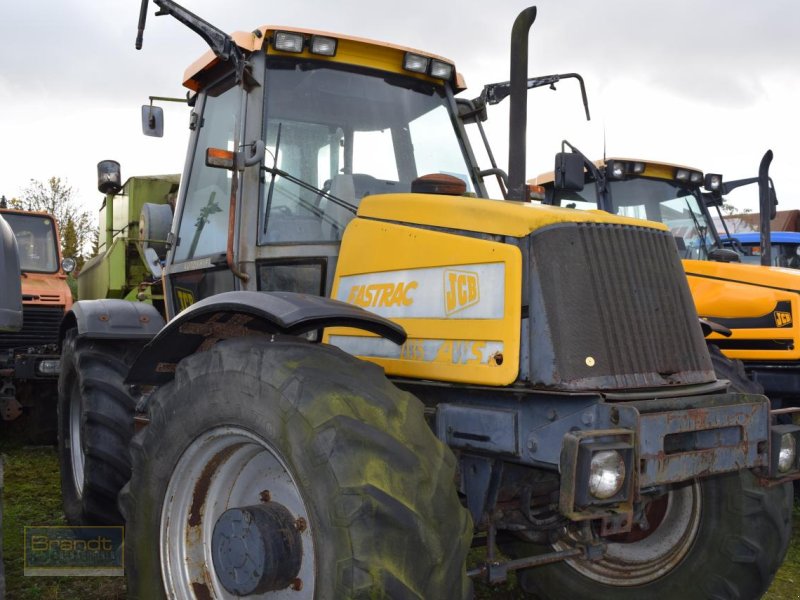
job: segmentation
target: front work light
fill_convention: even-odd
[[[451,78],[453,71],[453,65],[436,60],[431,61],[430,75],[433,77],[445,80],[449,80]]]
[[[619,161],[611,161],[607,167],[607,176],[608,176],[614,179],[622,179],[625,174],[625,164]]]
[[[589,491],[592,496],[601,500],[613,497],[620,491],[625,481],[626,472],[624,459],[618,451],[614,450],[598,451],[591,457],[589,479]]]
[[[336,54],[337,46],[337,40],[334,38],[312,34],[310,42],[310,53],[325,56],[333,56]]]
[[[298,33],[286,32],[279,31],[275,33],[273,40],[273,46],[275,49],[287,52],[299,53],[303,51],[304,43],[303,35]]]
[[[706,174],[705,177],[704,186],[706,190],[712,192],[720,190],[722,186],[722,174]]]
[[[688,170],[684,169],[677,169],[675,173],[675,178],[676,180],[684,182],[689,180],[690,176],[690,174]]]
[[[427,73],[429,63],[429,59],[426,57],[411,53],[406,53],[404,59],[404,68],[409,71],[421,73]]]

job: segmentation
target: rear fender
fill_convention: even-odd
[[[183,358],[198,351],[206,350],[222,339],[247,336],[284,335],[299,336],[325,327],[342,326],[365,330],[400,344],[406,340],[406,333],[402,327],[384,318],[353,305],[323,297],[289,292],[271,292],[234,291],[215,295],[198,302],[182,312],[166,325],[144,348],[128,374],[128,383],[160,385],[172,380],[177,365]]]

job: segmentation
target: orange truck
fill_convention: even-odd
[[[47,213],[0,208],[0,214],[13,232],[18,245],[23,315],[22,327],[17,331],[0,331],[0,415],[3,421],[19,420],[27,440],[39,443],[54,443],[56,435],[57,380],[60,369],[60,357],[57,346],[61,320],[72,305],[72,295],[67,282],[67,274],[74,269],[75,263],[72,258],[62,259],[58,228],[54,217]]]

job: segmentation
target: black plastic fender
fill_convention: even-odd
[[[152,338],[163,328],[165,321],[162,315],[150,304],[119,299],[99,299],[77,301],[63,318],[60,328],[59,341],[62,342],[68,330],[74,327],[78,329],[78,337],[86,337],[96,339],[115,339],[148,340]]]
[[[272,292],[234,291],[215,295],[197,302],[170,321],[144,348],[129,371],[127,383],[158,385],[168,382],[173,378],[176,365],[184,357],[211,346],[220,340],[251,335],[288,335],[297,336],[326,327],[341,326],[357,328],[379,335],[401,345],[406,339],[405,330],[399,325],[359,307],[329,298],[291,292]]]

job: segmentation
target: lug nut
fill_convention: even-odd
[[[271,494],[269,490],[264,490],[259,495],[260,499],[263,503],[267,503],[271,501]]]
[[[306,520],[302,517],[299,517],[295,522],[295,526],[297,531],[301,533],[307,529],[307,524]]]

